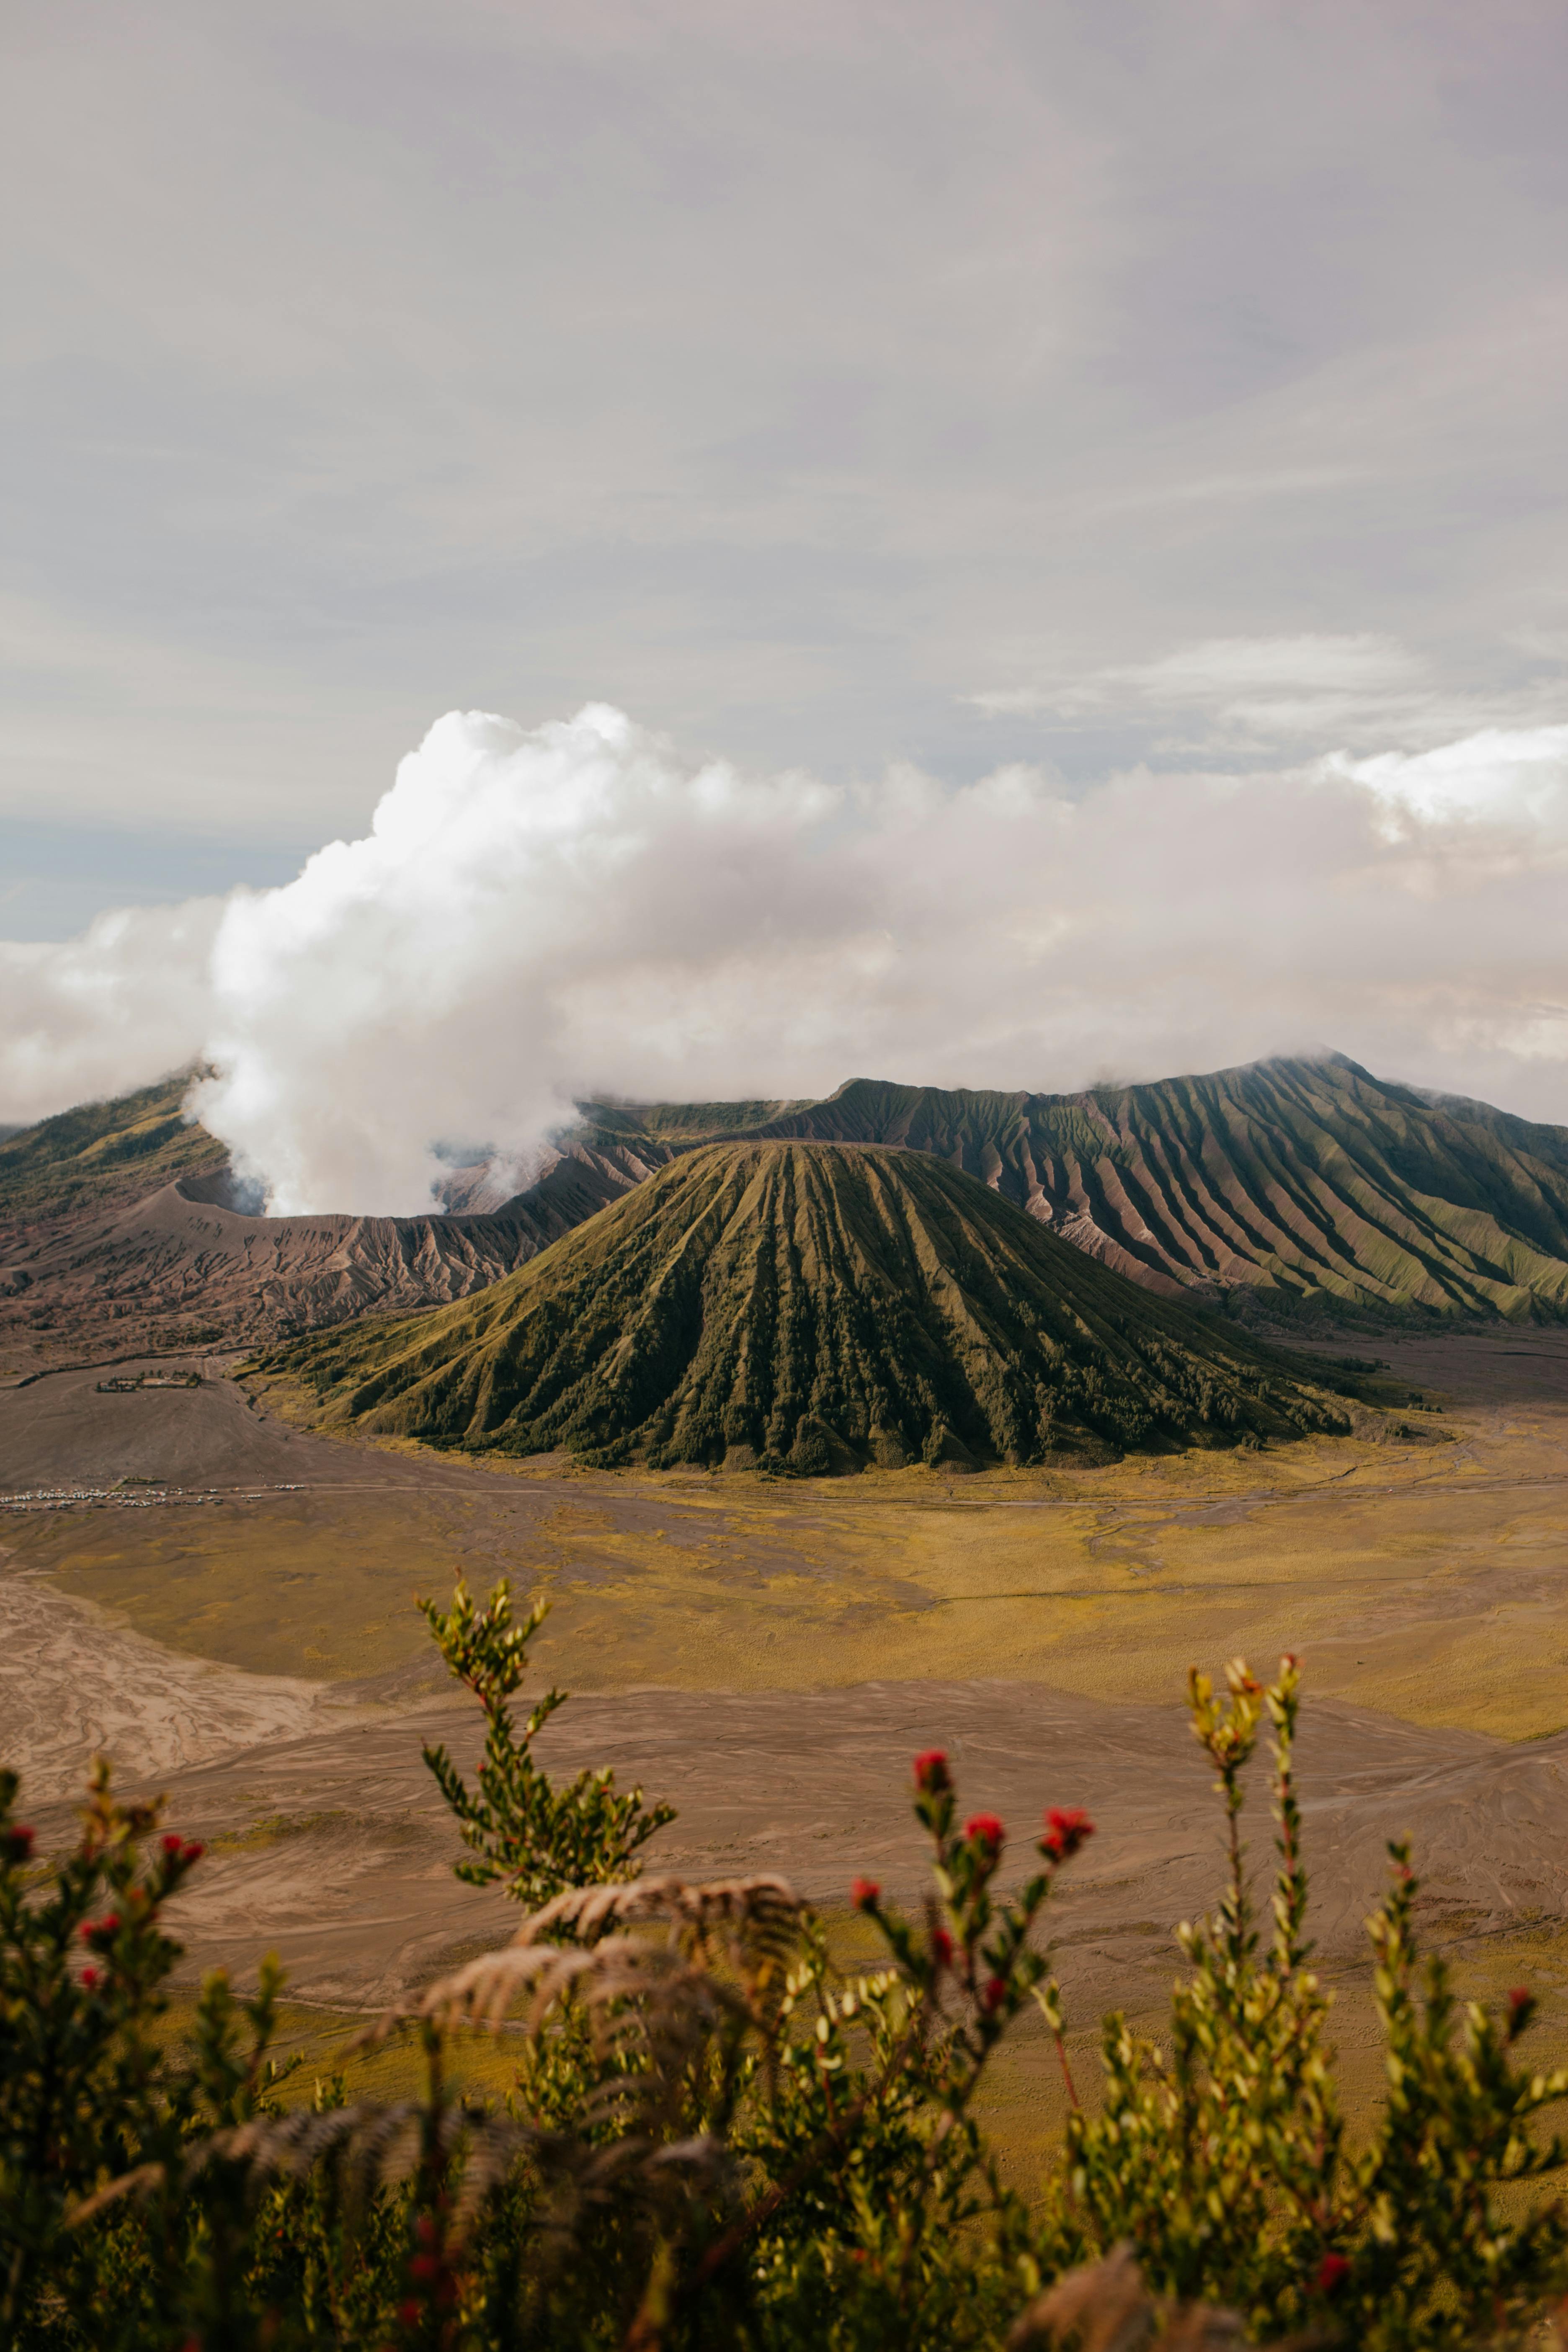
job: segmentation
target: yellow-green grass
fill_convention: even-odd
[[[403,1664],[428,1650],[428,1637],[411,1604],[414,1588],[440,1590],[464,1555],[461,1531],[416,1496],[339,1496],[324,1490],[192,1510],[70,1512],[16,1519],[4,1532],[21,1562],[54,1572],[66,1591],[105,1605],[138,1631],[178,1651],[264,1673],[339,1681]]]
[[[481,1587],[501,1573],[555,1604],[537,1656],[541,1670],[570,1687],[831,1687],[868,1680],[986,1676],[1039,1680],[1092,1696],[1167,1704],[1188,1660],[1301,1650],[1316,1694],[1335,1694],[1413,1720],[1530,1738],[1568,1723],[1568,1486],[1563,1466],[1568,1412],[1551,1399],[1447,1415],[1463,1443],[1425,1446],[1318,1437],[1250,1454],[1194,1452],[1086,1469],[951,1476],[921,1468],[805,1483],[720,1474],[570,1471],[559,1463],[465,1465],[399,1444],[359,1449],[368,1480],[384,1451],[428,1467],[418,1485],[271,1496],[195,1511],[82,1511],[13,1518],[5,1532],[17,1555],[174,1648],[251,1669],[337,1681],[407,1664],[427,1654],[412,1594],[443,1590],[459,1570]]]
[[[376,2018],[357,2012],[285,2000],[279,2006],[271,2054],[294,2068],[277,2095],[286,2105],[309,2105],[318,2091],[340,2078],[346,2099],[393,2102],[420,2096],[427,2081],[426,2064],[416,2035],[405,2027],[375,2036]],[[453,2033],[445,2044],[443,2074],[448,2088],[499,2102],[503,2101],[516,2082],[515,2032],[511,2029],[494,2035],[481,2031]],[[170,2050],[184,2042],[194,2028],[198,1993],[194,1983],[174,1987],[155,2038]]]

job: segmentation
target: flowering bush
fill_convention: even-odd
[[[116,1802],[106,1764],[93,1769],[76,1845],[47,1865],[34,1864],[35,1833],[14,1820],[17,1776],[0,1769],[0,2343],[157,2343],[155,2315],[176,2268],[200,2300],[215,2277],[211,2255],[195,2259],[182,2184],[184,2153],[197,2134],[235,2122],[283,2078],[265,2059],[279,1979],[264,1963],[255,2000],[236,2004],[221,1974],[205,1984],[186,2062],[169,2066],[157,2031],[179,1947],[162,1929],[162,1909],[201,1858],[202,1848],[170,1832],[156,1838],[157,1808]],[[90,2231],[82,2224],[117,2201],[104,2188],[132,2182],[150,2199],[144,2227]]]
[[[668,1812],[592,1773],[557,1790],[529,1752],[555,1693],[515,1731],[510,1711],[540,1612],[513,1627],[504,1587],[481,1608],[459,1587],[451,1611],[426,1610],[442,1651],[485,1706],[488,1738],[477,1795],[431,1750],[468,1852],[458,1868],[530,1906],[514,1941],[456,1971],[374,2031],[418,2038],[426,2087],[404,2105],[349,2105],[331,2084],[300,2104],[268,2055],[279,1979],[269,1966],[248,2003],[210,1977],[184,2043],[157,2030],[177,1948],[159,1924],[163,1906],[200,1858],[146,1807],[120,1807],[100,1766],[74,1850],[45,1864],[15,1813],[16,1778],[0,1774],[0,2344],[64,2352],[279,2352],[329,2345],[351,2352],[736,2346],[771,2352],[1281,2341],[1394,2347],[1517,2341],[1568,2282],[1568,2231],[1555,2204],[1523,2204],[1517,2189],[1565,2160],[1530,2127],[1568,2077],[1520,2070],[1514,2053],[1534,2008],[1528,1990],[1458,2021],[1442,1967],[1418,1972],[1405,1850],[1373,1930],[1390,2092],[1368,2147],[1348,2148],[1305,1934],[1307,1887],[1291,1759],[1300,1693],[1292,1660],[1267,1689],[1238,1664],[1222,1697],[1193,1677],[1193,1726],[1215,1770],[1231,1840],[1228,1878],[1215,1919],[1179,1930],[1188,1971],[1174,1993],[1168,2050],[1106,2020],[1099,2108],[1077,2104],[1060,1998],[1037,1937],[1057,1878],[1094,1832],[1081,1810],[1046,1811],[1020,1884],[1004,1883],[1008,1832],[994,1812],[962,1817],[950,1760],[938,1749],[913,1759],[913,1806],[931,1845],[931,1894],[912,1916],[860,1876],[849,1902],[881,1934],[882,1958],[858,1973],[835,1967],[822,1927],[781,1879],[761,1875],[708,1886],[635,1874],[637,1853]],[[1060,2156],[1033,2205],[1003,2184],[980,2115],[986,2073],[1005,2035],[1037,2009],[1056,2041],[1071,2104]],[[1265,1723],[1271,1727],[1278,1866],[1268,1947],[1254,1928],[1240,1837],[1244,1774]],[[516,2086],[499,2106],[455,2095],[444,2063],[455,2035],[507,2026]]]
[[[1228,1879],[1216,1921],[1177,1930],[1191,1973],[1174,1990],[1168,2052],[1135,2038],[1119,2015],[1104,2021],[1102,2109],[1069,2114],[1064,2160],[1050,2189],[1047,2234],[1056,2263],[1130,2243],[1152,2285],[1176,2296],[1221,2297],[1242,2311],[1261,2339],[1309,2326],[1367,2347],[1468,2345],[1520,2328],[1564,2273],[1568,2217],[1558,2205],[1500,2209],[1495,2191],[1560,2168],[1568,2155],[1561,2139],[1531,2140],[1530,2120],[1568,2093],[1568,2072],[1520,2070],[1510,2055],[1533,2012],[1528,1992],[1512,1995],[1502,2021],[1472,2004],[1458,2035],[1447,1969],[1434,1958],[1421,1972],[1411,1921],[1416,1886],[1405,1844],[1391,1844],[1392,1885],[1369,1930],[1376,1959],[1373,1989],[1386,2042],[1387,2102],[1366,2149],[1350,2153],[1324,2034],[1329,2007],[1304,1940],[1308,1892],[1291,1762],[1300,1700],[1298,1663],[1289,1656],[1267,1689],[1236,1662],[1223,1699],[1195,1670],[1189,1682],[1193,1727],[1215,1768],[1228,1830]],[[1277,1866],[1271,1940],[1260,1954],[1240,1844],[1242,1776],[1266,1719],[1271,1727]]]

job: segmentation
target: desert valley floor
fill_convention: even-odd
[[[454,1842],[418,1751],[433,1737],[471,1753],[475,1710],[447,1687],[411,1597],[505,1574],[555,1604],[535,1654],[541,1675],[578,1693],[542,1743],[552,1766],[606,1761],[680,1808],[648,1860],[689,1874],[776,1867],[832,1910],[858,1868],[914,1896],[922,1862],[904,1797],[910,1750],[939,1742],[953,1752],[963,1796],[1024,1830],[1047,1801],[1087,1805],[1101,1825],[1055,1918],[1063,1982],[1084,2021],[1112,1999],[1146,2011],[1171,1975],[1170,1924],[1202,1910],[1215,1890],[1217,1823],[1179,1702],[1186,1664],[1301,1652],[1310,1692],[1301,1761],[1323,1957],[1352,1976],[1391,1834],[1413,1835],[1428,1923],[1483,1990],[1525,1969],[1557,2011],[1568,1988],[1568,1856],[1554,1831],[1568,1792],[1568,1330],[1531,1328],[1377,1342],[1393,1368],[1444,1410],[1409,1418],[1410,1437],[1321,1438],[1250,1454],[1191,1452],[1102,1467],[952,1476],[922,1469],[806,1483],[713,1474],[587,1473],[557,1457],[503,1465],[311,1433],[302,1395],[205,1361],[201,1386],[103,1393],[104,1367],[55,1371],[0,1392],[0,1711],[35,1813],[58,1827],[89,1754],[105,1747],[125,1780],[167,1790],[174,1821],[215,1848],[183,1907],[190,1970],[280,1951],[297,2000],[339,2012],[380,2004],[459,1953],[504,1938],[515,1914],[451,1878]]]

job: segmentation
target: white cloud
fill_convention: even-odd
[[[1413,755],[1387,752],[1358,760],[1333,754],[1324,764],[1324,773],[1342,775],[1368,787],[1382,804],[1390,838],[1407,838],[1413,823],[1458,827],[1464,824],[1512,827],[1542,845],[1552,839],[1568,843],[1568,724],[1516,730],[1488,729],[1459,741]]]
[[[1210,640],[1142,667],[1110,674],[1154,698],[1206,705],[1240,695],[1276,692],[1383,692],[1409,686],[1421,676],[1421,667],[1404,649],[1384,638],[1365,635],[1247,637]]]
[[[1201,641],[1149,662],[1111,666],[1062,681],[994,689],[969,698],[992,716],[1048,714],[1068,721],[1136,714],[1148,722],[1177,728],[1185,741],[1218,749],[1306,740],[1345,732],[1450,730],[1472,716],[1471,707],[1433,686],[1426,664],[1384,635],[1362,634],[1229,636]]]
[[[0,941],[0,1119],[26,1123],[78,1102],[120,1092],[194,1063],[202,1049],[213,1014],[209,960],[225,902],[207,898],[180,907],[116,911],[99,916],[79,939],[59,945]]]
[[[205,1054],[217,1067],[197,1107],[282,1210],[416,1211],[428,1203],[446,1147],[489,1145],[520,1164],[584,1093],[696,1097],[821,1094],[856,1072],[953,1085],[1071,1088],[1105,1072],[1151,1076],[1331,1042],[1385,1073],[1488,1097],[1542,1117],[1568,1119],[1568,964],[1560,912],[1568,836],[1568,727],[1479,735],[1426,754],[1346,758],[1239,778],[1125,772],[1071,801],[1038,772],[1015,764],[955,791],[906,767],[857,791],[689,761],[614,709],[593,707],[531,734],[487,714],[447,715],[402,764],[365,836],[327,845],[286,887],[104,920],[68,947],[1,950],[0,1117],[26,1118]]]

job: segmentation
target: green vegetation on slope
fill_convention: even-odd
[[[891,1145],[939,1156],[992,1186],[1082,1249],[1155,1289],[1193,1288],[1237,1307],[1428,1319],[1462,1314],[1554,1320],[1568,1313],[1568,1129],[1533,1124],[1479,1104],[1378,1080],[1343,1055],[1276,1059],[1210,1075],[1066,1095],[948,1090],[857,1078],[823,1102],[784,1109],[755,1129],[760,1136]],[[664,1106],[641,1113],[648,1131],[678,1140],[679,1115]]]
[[[418,1317],[318,1336],[268,1356],[266,1368],[296,1371],[331,1401],[334,1417],[431,1441],[530,1454],[563,1444],[597,1463],[754,1462],[811,1475],[865,1463],[1035,1461],[1063,1448],[1215,1442],[1344,1426],[1334,1403],[1283,1360],[1139,1288],[1062,1243],[994,1192],[940,1160],[912,1152],[780,1142],[711,1145],[679,1159],[513,1275],[464,1302]]]
[[[186,1122],[180,1108],[192,1077],[188,1071],[116,1100],[83,1105],[0,1139],[0,1221],[91,1211],[141,1197],[178,1176],[222,1166],[227,1157],[223,1146],[202,1128]]]
[[[758,1099],[734,1102],[624,1105],[605,1100],[578,1104],[583,1121],[582,1139],[590,1144],[654,1137],[679,1146],[729,1139],[750,1133],[780,1118],[813,1109],[810,1100]]]

